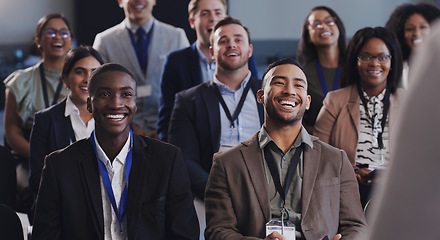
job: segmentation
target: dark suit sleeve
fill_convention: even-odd
[[[194,105],[192,104],[180,94],[177,94],[174,108],[171,115],[169,135],[169,142],[181,148],[185,162],[189,172],[192,189],[196,197],[203,199],[206,185],[208,179],[209,173],[203,169],[201,165],[200,148],[201,144],[198,138],[194,119],[196,109]]]
[[[30,153],[29,160],[30,174],[29,183],[32,191],[37,195],[40,182],[41,173],[44,163],[44,159],[48,151],[48,140],[50,133],[50,126],[52,125],[51,118],[46,114],[36,113],[34,119],[34,121],[30,137]]]
[[[36,240],[43,239],[61,239],[61,210],[59,188],[58,182],[56,176],[56,169],[53,168],[53,161],[57,161],[51,156],[46,158],[44,169],[43,168],[42,174],[41,185],[38,197],[34,221],[32,239]]]
[[[166,231],[167,239],[190,239],[194,240],[199,239],[199,226],[193,203],[193,199],[189,177],[180,151],[176,151],[174,163],[172,167],[167,197],[166,216],[167,214],[167,227]]]
[[[257,67],[256,59],[253,54],[250,59],[249,57],[248,63],[248,67],[251,72],[251,75],[256,78],[259,79]]]
[[[165,64],[164,69],[162,73],[160,85],[161,90],[161,94],[159,100],[159,113],[157,126],[157,130],[160,140],[167,142],[168,138],[168,132],[170,117],[172,110],[174,105],[175,95],[180,89],[181,78],[182,74],[179,74],[179,70],[177,69],[179,64],[179,60],[175,59],[174,55],[170,54],[167,58]]]
[[[355,239],[359,234],[364,232],[366,228],[366,223],[364,214],[361,207],[358,186],[357,180],[356,180],[351,163],[349,161],[345,152],[341,150],[342,165],[341,169],[340,180],[340,201],[339,224],[339,230],[338,232],[342,234],[343,239]]]

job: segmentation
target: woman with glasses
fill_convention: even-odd
[[[407,88],[408,82],[409,62],[409,58],[412,52],[417,49],[431,32],[431,23],[440,17],[440,9],[434,5],[427,3],[420,3],[416,4],[404,4],[396,8],[391,15],[384,28],[386,28],[395,33],[399,42],[401,47],[404,65],[401,84],[403,88]]]
[[[51,152],[65,147],[78,140],[89,137],[94,127],[94,120],[91,113],[87,109],[87,102],[88,94],[87,87],[89,77],[93,70],[100,66],[103,62],[102,58],[96,50],[89,46],[80,46],[68,52],[62,72],[62,81],[70,92],[69,96],[59,103],[47,109],[37,112],[34,117],[34,123],[30,137],[30,175],[29,184],[34,193],[37,194],[40,180],[41,173],[44,163],[44,157]]]
[[[376,173],[387,166],[389,160],[390,144],[390,138],[398,110],[397,91],[402,71],[402,59],[400,47],[394,34],[383,27],[372,28],[368,27],[357,31],[349,43],[344,73],[341,83],[341,89],[329,93],[324,100],[323,106],[318,115],[315,127],[315,134],[321,140],[345,151],[354,168],[359,183],[362,203],[364,206],[369,198],[369,192]]]
[[[20,188],[28,187],[28,177],[29,137],[33,122],[34,113],[50,106],[65,98],[67,94],[67,90],[63,85],[61,79],[61,72],[66,54],[70,50],[72,45],[71,30],[68,22],[66,18],[59,14],[50,14],[41,18],[38,23],[36,28],[34,41],[42,56],[42,60],[36,65],[23,70],[18,70],[8,76],[4,82],[6,86],[5,113],[4,114],[4,131],[7,143],[24,168],[23,176],[18,172],[17,178],[23,177],[23,180],[18,179]]]
[[[322,105],[322,101],[328,92],[339,88],[340,84],[340,77],[345,56],[347,42],[346,37],[345,28],[343,23],[335,11],[328,7],[324,6],[318,6],[313,8],[305,20],[303,25],[302,34],[297,50],[298,60],[302,65],[307,76],[308,84],[308,92],[312,99],[310,109],[305,113],[304,120],[304,124],[308,131],[312,134],[316,118]]]

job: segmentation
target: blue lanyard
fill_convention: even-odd
[[[135,40],[134,36],[131,30],[127,28],[131,41],[133,47],[137,56],[139,62],[141,66],[142,69],[144,65],[145,66],[146,66],[148,50],[149,50],[149,44],[151,39],[151,35],[154,27],[154,22],[153,24],[147,35],[146,39],[143,44],[143,51],[140,57],[139,54],[138,56],[139,50]]]
[[[118,219],[120,227],[120,231],[122,232],[122,219],[125,213],[127,204],[128,189],[127,186],[131,169],[132,163],[132,154],[133,134],[130,128],[130,142],[131,146],[126,158],[125,168],[126,174],[126,180],[121,198],[121,202],[120,213],[118,210],[115,199],[108,172],[103,162],[99,158],[97,153],[96,144],[94,136],[94,131],[92,131],[91,136],[92,143],[94,147],[95,153],[99,164],[100,170],[105,187],[114,211]]]
[[[323,72],[322,67],[318,58],[317,58],[316,62],[316,66],[321,84],[323,90],[324,96],[325,98],[326,94],[327,96],[328,90]],[[338,89],[339,77],[339,64],[338,66],[335,73],[334,80],[333,89],[331,90],[335,90]]]

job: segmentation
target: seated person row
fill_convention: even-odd
[[[181,91],[211,80],[213,76],[216,66],[216,62],[213,56],[210,56],[209,49],[211,45],[210,40],[212,29],[218,22],[226,16],[227,6],[226,0],[191,0],[188,6],[189,22],[191,27],[196,31],[197,39],[190,47],[173,52],[167,57],[161,79],[161,95],[159,105],[159,116],[157,129],[160,140],[168,141],[168,134],[170,117],[174,104],[175,98],[175,94]],[[257,77],[256,59],[252,56],[247,63],[253,77]]]
[[[91,72],[104,62],[98,52],[91,47],[80,46],[70,51],[67,55],[63,68],[61,77],[65,85],[70,91],[69,96],[59,103],[51,107],[38,112],[34,115],[34,122],[30,138],[30,159],[29,157],[30,173],[29,183],[34,195],[38,193],[39,184],[45,156],[54,151],[65,147],[78,140],[88,137],[94,128],[94,120],[91,113],[87,109],[87,99],[88,95],[87,88],[88,80]]]
[[[359,233],[365,232],[366,223],[359,199],[358,186],[352,167],[344,151],[333,147],[308,134],[302,123],[303,113],[309,108],[311,99],[307,92],[308,83],[305,73],[296,61],[289,59],[283,59],[268,66],[263,76],[263,84],[257,95],[258,102],[264,106],[265,120],[263,127],[249,139],[228,150],[215,154],[206,190],[205,199],[207,225],[205,236],[208,240],[257,238],[274,239],[287,239],[287,235],[281,236],[280,232],[266,233],[266,224],[271,220],[288,220],[294,223],[296,239],[341,239],[355,239]]]
[[[382,27],[371,28],[367,27],[356,32],[349,44],[345,68],[345,76],[342,80],[340,89],[329,93],[326,97],[322,108],[318,116],[315,127],[315,135],[321,140],[345,151],[354,169],[360,185],[362,205],[365,205],[369,199],[369,194],[374,178],[373,170],[379,170],[387,167],[389,160],[391,134],[393,134],[393,127],[396,121],[399,108],[398,97],[404,89],[398,88],[402,70],[402,57],[398,41],[392,32]]]

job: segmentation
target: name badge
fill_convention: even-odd
[[[273,219],[266,223],[266,237],[270,234],[275,231],[279,232],[284,238],[286,240],[295,240],[295,227],[293,223],[289,221],[285,220],[284,221]]]
[[[137,86],[137,97],[141,98],[144,97],[148,97],[152,95],[152,89],[151,85],[144,85],[142,86]]]

